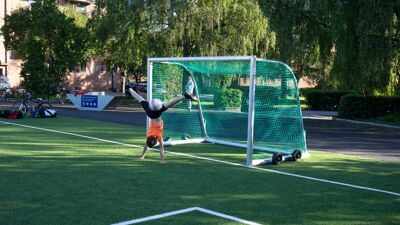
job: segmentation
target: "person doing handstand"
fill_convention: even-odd
[[[141,96],[137,93],[131,88],[129,88],[129,92],[131,93],[132,97],[139,101],[140,104],[146,113],[146,114],[150,119],[150,124],[149,129],[147,135],[146,143],[145,143],[141,157],[139,159],[144,160],[148,147],[152,148],[155,145],[159,142],[160,150],[160,163],[162,164],[166,163],[164,159],[163,133],[163,121],[161,117],[162,113],[168,109],[181,101],[186,98],[192,100],[197,101],[197,97],[190,94],[186,93],[182,96],[176,98],[164,104],[162,104],[161,100],[157,99],[152,99],[149,101],[147,101]]]

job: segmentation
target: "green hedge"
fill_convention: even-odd
[[[215,94],[214,100],[215,104],[216,105],[221,108],[237,108],[241,107],[242,103],[242,91],[238,89],[224,89],[217,91]]]
[[[339,103],[342,97],[350,94],[354,94],[356,93],[352,91],[340,90],[318,90],[313,89],[309,90],[303,90],[302,93],[306,100],[306,104],[308,105],[309,109],[318,110],[335,110],[339,107]]]
[[[400,113],[400,97],[371,96],[362,96],[350,95],[342,98],[340,102],[339,112],[338,116],[342,118],[353,119],[367,119],[374,118],[385,115],[397,113]]]

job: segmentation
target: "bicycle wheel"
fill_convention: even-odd
[[[25,101],[24,103],[27,109],[27,112],[32,111],[32,105],[30,101]]]
[[[23,116],[25,116],[28,110],[27,106],[23,103],[17,102],[18,103],[14,103],[11,109],[11,112],[17,112],[17,111],[21,112]]]
[[[47,110],[49,109],[53,109],[53,106],[48,102],[44,102],[40,104],[37,106],[37,108],[38,110],[43,109]]]

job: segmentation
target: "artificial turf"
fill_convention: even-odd
[[[0,123],[0,224],[110,224],[192,207],[200,207],[262,224],[398,224],[400,220],[400,197],[393,195],[309,180],[223,163],[167,153],[166,158],[168,164],[160,166],[158,152],[150,151],[146,160],[142,161],[137,159],[142,149],[80,137]],[[278,166],[266,165],[260,168],[270,169],[386,190],[400,193],[400,164],[345,155],[311,151],[312,157],[297,163],[288,162]],[[140,146],[144,141],[144,129],[138,127],[64,117],[47,119],[0,120],[94,137]],[[166,151],[178,152],[236,163],[245,163],[245,150],[217,145],[208,145],[167,146]],[[146,222],[142,224],[239,224],[233,221],[198,212],[188,213]]]

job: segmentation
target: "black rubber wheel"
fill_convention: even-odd
[[[297,160],[301,159],[302,155],[302,152],[298,150],[294,150],[292,153],[292,159],[293,161],[297,161]]]
[[[280,164],[283,160],[283,155],[280,153],[274,153],[272,157],[272,163],[276,165]]]

